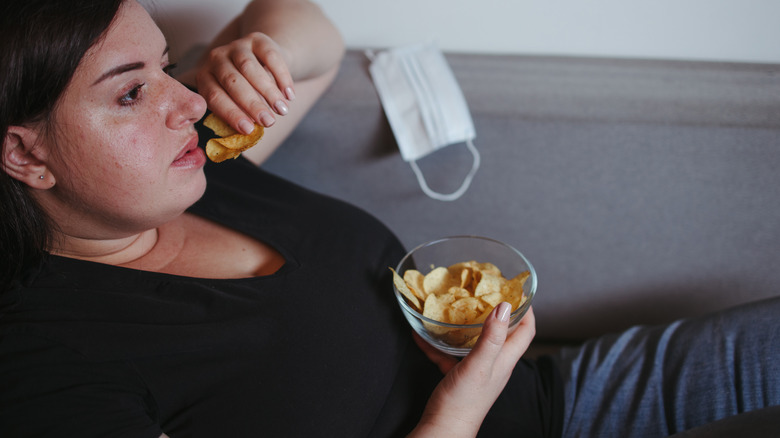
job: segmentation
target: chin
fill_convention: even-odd
[[[207,185],[207,181],[202,168],[198,173],[190,188],[192,195],[192,200],[188,207],[195,203],[202,197],[205,192]]]
[[[201,168],[201,170],[179,190],[175,191],[174,202],[180,203],[182,202],[186,203],[182,207],[182,211],[186,210],[199,200],[205,192],[207,184],[205,176]]]

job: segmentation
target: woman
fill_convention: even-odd
[[[196,71],[181,76],[199,95],[170,77],[166,42],[146,11],[133,0],[107,2],[33,0],[3,4],[0,133],[3,139],[0,199],[3,210],[0,315],[0,430],[1,436],[400,436],[588,436],[663,436],[739,412],[780,403],[777,299],[663,327],[640,327],[535,361],[518,360],[535,334],[532,311],[508,338],[505,305],[496,308],[472,354],[459,363],[414,342],[391,297],[389,270],[405,252],[385,226],[353,207],[290,184],[256,167],[286,136],[333,79],[343,48],[338,34],[315,6],[305,1],[254,1],[218,38]],[[195,134],[207,106],[241,131],[252,121],[271,127],[262,142],[237,160],[208,165],[200,148],[208,133]]]
[[[4,436],[391,436],[403,433],[473,436],[534,333],[532,314],[507,341],[507,306],[497,308],[475,353],[434,389],[441,377],[414,344],[389,295],[389,269],[404,253],[394,236],[374,219],[352,207],[289,184],[255,168],[291,130],[333,79],[343,50],[339,35],[313,4],[305,1],[255,1],[220,34],[196,73],[183,75],[200,96],[168,75],[171,66],[166,41],[145,10],[133,0],[99,2],[42,0],[3,5],[3,134],[2,185],[4,265],[0,326],[0,433]],[[270,127],[261,143],[238,160],[210,166],[208,191],[204,169],[205,158],[195,126],[208,107],[242,131],[254,122]]]

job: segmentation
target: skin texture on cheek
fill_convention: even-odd
[[[155,201],[154,196],[155,169],[159,172],[160,164],[154,164],[153,154],[142,147],[136,125],[128,126],[126,122],[113,121],[106,123],[108,118],[98,116],[92,112],[89,106],[85,105],[76,110],[61,114],[55,144],[50,147],[55,151],[50,162],[51,171],[56,176],[57,182],[48,195],[54,199],[53,206],[64,215],[70,214],[64,209],[71,210],[72,217],[90,218],[118,227],[123,218],[128,219],[135,215],[148,214],[144,206],[158,204],[160,200]]]

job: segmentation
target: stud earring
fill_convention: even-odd
[[[41,175],[40,174],[39,179],[43,180],[44,179],[44,175]]]

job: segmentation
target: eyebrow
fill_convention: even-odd
[[[92,85],[96,85],[103,81],[130,71],[143,69],[147,65],[143,62],[136,62],[134,63],[124,64],[111,69],[106,72],[97,79]],[[165,56],[169,51],[169,47],[166,46],[165,50],[163,52],[162,56]]]

